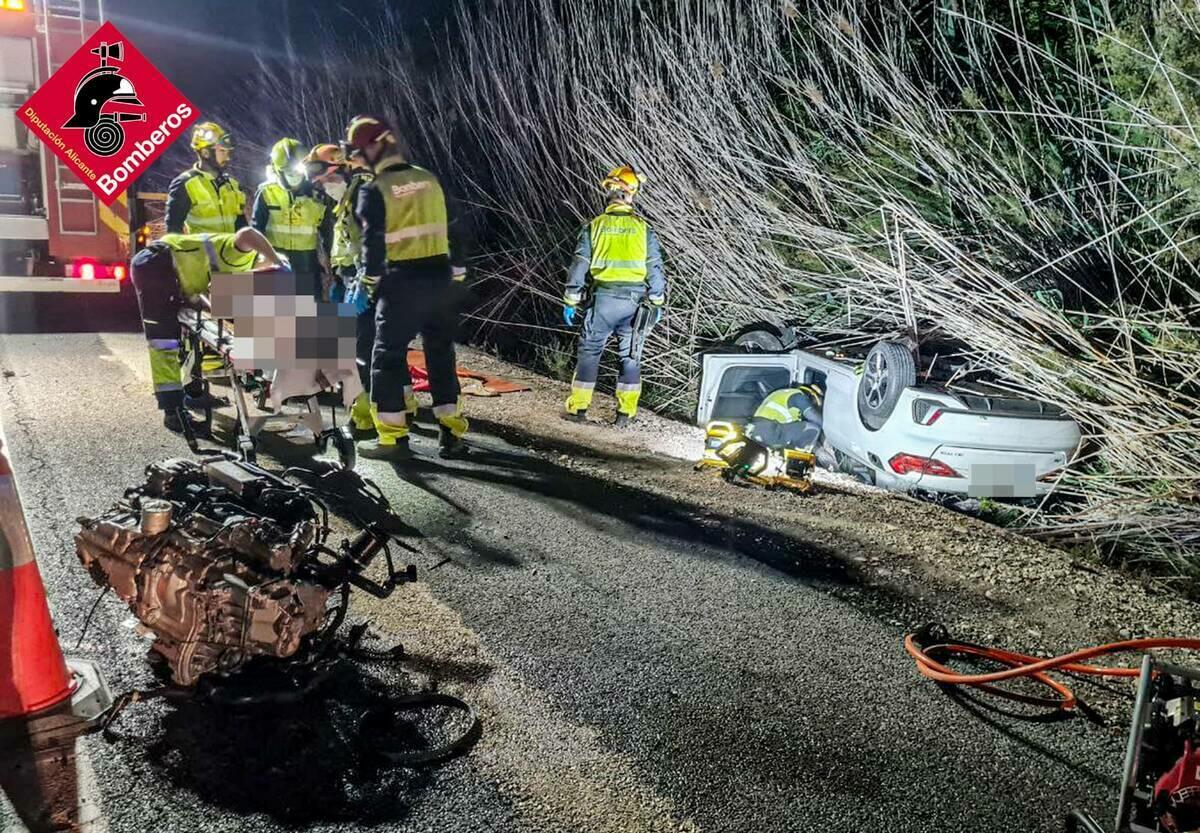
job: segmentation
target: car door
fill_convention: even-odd
[[[788,387],[797,376],[798,360],[795,353],[762,354],[732,353],[707,353],[702,358],[702,370],[696,420],[698,425],[703,426],[714,419],[742,423],[749,419],[767,394],[780,388]]]

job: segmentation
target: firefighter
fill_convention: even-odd
[[[457,375],[454,342],[457,326],[455,277],[466,274],[461,243],[452,245],[450,220],[443,188],[435,174],[404,161],[391,129],[379,119],[359,115],[348,124],[345,145],[347,158],[359,159],[374,173],[374,180],[360,185],[355,212],[362,229],[361,275],[357,289],[374,301],[376,330],[371,365],[371,401],[378,437],[360,445],[360,454],[368,458],[401,461],[409,458],[409,421],[415,406],[407,360],[408,343],[420,332],[426,359],[435,415],[440,425],[440,455],[445,459],[465,456],[468,448],[462,439],[469,427],[463,412]]]
[[[809,451],[814,449],[821,435],[823,424],[821,411],[824,393],[821,384],[813,383],[778,389],[766,396],[747,425],[746,434],[768,448],[777,450],[794,449]]]
[[[822,409],[824,390],[822,383],[802,384],[797,382],[791,387],[777,389],[766,396],[746,424],[743,437],[734,437],[730,439],[737,451],[727,460],[731,469],[742,475],[757,473],[767,462],[767,453],[794,450],[815,452],[823,430]],[[718,450],[718,456],[725,456]]]
[[[347,160],[338,145],[322,144],[313,148],[305,158],[309,179],[332,203],[333,228],[329,254],[330,266],[339,285],[348,293],[343,296],[331,296],[333,300],[353,303],[356,309],[356,364],[364,392],[357,397],[351,408],[351,422],[357,433],[365,435],[376,431],[369,398],[371,358],[375,337],[375,306],[366,293],[357,291],[359,268],[361,260],[361,229],[353,211],[359,188],[374,177],[358,160]],[[405,397],[407,411],[416,414],[416,396],[409,389]]]
[[[325,255],[332,232],[332,217],[323,198],[316,194],[307,176],[303,150],[296,139],[283,138],[271,148],[267,179],[257,190],[252,211],[251,225],[263,234],[275,249],[287,258],[295,275],[298,288],[321,301],[330,284],[321,277],[327,273],[327,259]]]
[[[246,200],[238,181],[227,173],[233,147],[232,136],[215,122],[204,122],[196,126],[192,131],[191,146],[197,157],[197,162],[170,182],[166,203],[165,224],[167,233],[232,233],[246,226],[245,206]]]
[[[202,381],[194,378],[185,385],[181,379],[179,309],[187,302],[194,303],[208,291],[212,273],[251,272],[260,257],[266,266],[280,266],[283,262],[264,236],[248,226],[235,233],[207,234],[166,234],[135,254],[131,262],[131,278],[135,288],[149,349],[152,382],[159,408],[164,412],[164,425],[173,432],[181,432],[187,416],[184,407],[201,407],[206,393]]]
[[[665,300],[666,284],[658,238],[648,223],[634,212],[633,202],[645,178],[627,165],[612,170],[600,184],[607,195],[607,209],[581,230],[566,283],[563,313],[565,323],[571,327],[583,296],[588,274],[593,280],[592,301],[584,317],[575,373],[566,406],[566,419],[585,423],[597,379],[601,355],[609,337],[615,333],[619,342],[620,369],[616,391],[617,413],[614,424],[622,428],[635,418],[641,390],[640,365],[633,324],[640,305],[647,301],[654,309],[652,323],[660,318]]]

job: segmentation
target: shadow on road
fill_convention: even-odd
[[[362,667],[345,662],[321,689],[301,703],[231,707],[196,698],[171,703],[145,748],[148,761],[174,788],[192,792],[202,800],[241,815],[261,813],[291,827],[324,822],[353,823],[366,826],[403,820],[436,782],[435,770],[394,767],[370,753],[371,739],[363,736],[364,715],[382,709],[402,689],[363,672]],[[427,728],[398,721],[394,739],[407,748],[423,748]],[[444,668],[433,659],[420,662],[420,670],[440,676],[488,676],[490,668]]]

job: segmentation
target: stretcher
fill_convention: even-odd
[[[229,321],[214,318],[200,309],[186,307],[180,310],[178,317],[182,331],[182,341],[187,347],[188,360],[185,364],[185,372],[202,384],[205,401],[203,427],[211,435],[214,400],[207,376],[227,379],[236,416],[232,447],[245,462],[256,462],[259,434],[269,422],[300,423],[281,435],[290,442],[310,439],[316,454],[324,453],[332,444],[343,467],[352,470],[356,462],[355,443],[349,425],[338,425],[336,409],[330,406],[329,424],[322,417],[318,399],[318,392],[331,390],[338,384],[319,372],[311,375],[313,383],[303,396],[287,397],[286,401],[300,400],[304,411],[299,415],[285,414],[281,406],[285,400],[278,391],[272,396],[272,379],[258,371],[246,372],[235,367],[232,353],[233,339]],[[273,413],[252,414],[248,402],[249,389],[257,391],[257,407],[261,410],[267,407],[269,397],[274,401]],[[183,421],[185,439],[193,453],[203,453],[188,419]],[[221,364],[218,372],[201,373],[202,356],[218,356]]]

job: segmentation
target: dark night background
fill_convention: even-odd
[[[103,14],[199,108],[201,121],[212,117],[232,131],[241,144],[235,156],[235,172],[251,194],[266,162],[265,147],[286,133],[245,124],[227,113],[253,107],[269,126],[271,113],[287,113],[292,103],[254,89],[253,79],[260,75],[264,62],[276,73],[287,73],[289,67],[322,67],[325,50],[337,53],[363,48],[370,30],[381,25],[387,10],[419,47],[446,24],[454,9],[454,0],[344,0],[332,3],[279,0],[103,0]],[[149,190],[164,189],[169,179],[193,160],[185,140],[180,140],[154,164],[142,187]],[[340,137],[296,136],[303,141],[335,140]],[[351,65],[332,66],[331,71],[352,72]]]

